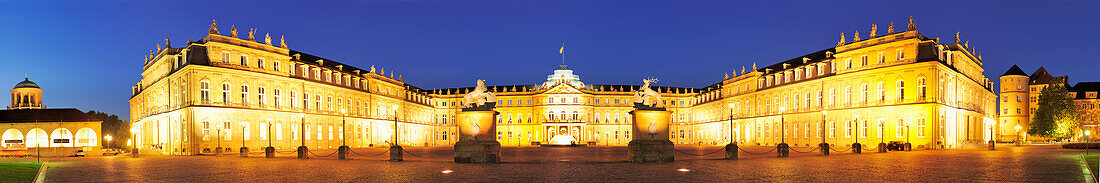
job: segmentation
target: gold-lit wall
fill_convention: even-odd
[[[166,48],[156,52],[144,66],[143,79],[134,86],[131,102],[131,119],[140,130],[139,146],[162,148],[165,153],[196,154],[220,146],[233,152],[243,145],[257,150],[270,144],[280,150],[288,151],[304,143],[311,148],[330,149],[345,143],[351,147],[385,146],[393,142],[393,126],[396,118],[400,145],[447,146],[457,141],[456,114],[460,111],[462,96],[473,88],[421,90],[380,69],[358,69],[277,46],[215,34],[210,35],[180,48]],[[659,104],[671,111],[669,137],[676,144],[720,145],[733,141],[749,145],[774,145],[783,141],[795,147],[813,146],[822,141],[845,145],[858,141],[866,144],[881,141],[911,141],[915,148],[948,148],[989,140],[990,130],[997,126],[996,101],[989,80],[983,74],[982,61],[960,44],[944,44],[911,30],[850,43],[732,76],[704,88],[650,87],[661,94],[666,102]],[[551,75],[544,85],[488,86],[497,96],[496,138],[503,146],[525,146],[547,142],[556,137],[592,145],[625,145],[630,141],[634,91],[642,88],[635,85],[588,85],[562,76],[559,82]],[[564,65],[555,72],[572,73]]]

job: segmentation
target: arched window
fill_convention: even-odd
[[[579,119],[579,115],[578,111],[573,111],[572,120],[576,120]]]
[[[75,137],[76,142],[75,146],[78,147],[82,147],[86,146],[93,147],[98,146],[98,137],[95,131],[90,128],[85,127],[78,130]]]
[[[553,111],[549,111],[548,114],[548,119],[553,120],[555,120],[555,116]]]
[[[71,131],[65,128],[58,128],[53,131],[50,136],[52,139],[52,143],[50,147],[74,147],[73,139],[73,135]]]
[[[8,129],[3,133],[2,138],[0,142],[0,145],[2,145],[2,147],[9,147],[13,145],[20,145],[24,144],[24,137],[21,131],[20,131],[16,129]]]
[[[566,117],[567,113],[564,111],[560,111],[560,118],[558,119],[562,120],[566,120],[567,119]]]
[[[222,93],[222,103],[225,105],[230,105],[230,97],[231,99],[230,90],[230,84],[228,83],[223,83],[222,88],[223,92]]]
[[[263,87],[259,87],[257,91],[258,92],[258,96],[257,100],[259,105],[261,105],[261,106],[265,104],[264,98],[266,94],[265,88]]]
[[[246,105],[249,103],[248,98],[248,86],[246,85],[242,85],[241,88],[241,105]]]
[[[45,130],[38,128],[34,128],[36,129],[32,129],[27,133],[26,137],[26,141],[25,143],[27,147],[45,147],[49,145],[49,139],[48,135]]]

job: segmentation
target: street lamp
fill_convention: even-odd
[[[859,114],[855,114],[854,116],[855,118],[855,122],[854,120],[855,125],[854,130],[855,128],[855,134],[853,134],[853,136],[855,140],[854,142],[857,144],[858,144],[859,134],[860,123],[859,122]]]
[[[828,111],[827,110],[823,110],[821,112],[822,114],[822,118],[820,131],[822,140],[822,143],[819,145],[822,150],[822,155],[827,155],[829,148],[827,143],[826,140],[827,137],[825,132],[826,128],[826,116]]]
[[[346,146],[346,123],[346,113],[347,115],[346,109],[341,109],[342,116],[342,130],[341,128],[342,135],[341,133],[342,146]]]
[[[989,129],[990,129],[988,145],[989,150],[995,150],[995,141],[994,128],[995,122],[992,120],[986,120],[986,123]]]
[[[305,128],[304,113],[300,113],[299,116],[299,117],[301,120],[299,131],[301,136],[299,138],[301,141],[301,146],[299,147],[305,147],[304,143],[305,141]]]
[[[107,148],[110,148],[110,141],[112,140],[112,136],[108,135],[105,135],[104,138],[107,142]]]
[[[395,104],[393,106],[392,104],[392,109],[394,112],[394,128],[392,136],[393,136],[394,142],[393,140],[393,145],[398,145],[398,136],[397,138],[398,130],[398,116],[397,118],[398,112],[398,106],[399,105]]]
[[[136,158],[138,157],[138,150],[136,140],[136,135],[135,135],[138,131],[138,129],[136,128],[132,128],[130,129],[131,135],[130,133],[131,139],[130,137],[132,146],[131,153],[131,157]],[[39,147],[39,148],[36,149],[40,149],[40,147],[40,145],[39,145],[35,147]]]
[[[728,106],[730,110],[730,124],[729,122],[730,128],[730,137],[729,135],[730,144],[734,144],[734,120],[734,115],[733,117],[734,109],[735,105],[733,103],[729,103]]]
[[[223,125],[219,124],[217,125],[216,126],[216,130],[217,132],[215,141],[217,142],[217,146],[215,150],[217,156],[221,156],[221,152],[222,150],[220,144],[221,141],[220,134],[221,129],[222,131]]]
[[[1016,138],[1015,143],[1016,147],[1020,147],[1021,144],[1020,139],[1020,134],[1019,132],[1021,128],[1021,126],[1017,125],[1013,128],[1016,130]]]
[[[1088,155],[1089,154],[1088,151],[1090,147],[1086,139],[1086,143],[1084,144],[1086,147],[1086,153],[1084,154]],[[1090,135],[1090,131],[1086,129],[1085,134],[1087,140]]]
[[[909,121],[905,121],[904,123],[906,131],[906,142],[905,147],[904,147],[906,151],[910,151],[911,150],[910,135],[910,128],[911,124]]]
[[[781,135],[780,133],[781,139],[781,143],[784,144],[785,144],[785,139],[786,135],[784,117],[785,107],[782,106],[778,109],[780,109],[781,130]]]
[[[271,134],[272,128],[271,118],[267,118],[267,134],[266,136],[269,142],[269,147],[273,147],[272,144],[272,138],[273,138]]]

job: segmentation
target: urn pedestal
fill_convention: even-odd
[[[455,143],[454,150],[454,162],[459,163],[491,164],[500,163],[500,149],[501,145],[496,139],[496,118],[499,113],[491,109],[494,105],[490,104],[485,107],[466,108],[457,114],[456,117],[459,129],[459,141]]]
[[[662,108],[636,108],[631,114],[633,118],[631,135],[632,139],[628,145],[628,158],[631,162],[638,163],[665,162],[672,162],[675,160],[674,155],[674,145],[669,139],[669,123],[671,112],[667,111]]]

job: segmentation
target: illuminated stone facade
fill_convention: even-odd
[[[1097,94],[1100,90],[1100,82],[1079,82],[1073,86],[1069,85],[1069,76],[1053,76],[1042,66],[1030,75],[1026,74],[1018,66],[1014,65],[1000,77],[1000,99],[1001,104],[1000,117],[1001,125],[998,132],[998,141],[1014,141],[1019,134],[1021,139],[1027,140],[1027,130],[1034,114],[1035,110],[1039,107],[1038,100],[1041,91],[1047,87],[1055,86],[1060,87],[1066,87],[1069,95],[1077,106],[1078,122],[1082,129],[1097,130],[1096,125],[1100,124],[1100,99]],[[1018,124],[1022,128],[1017,132],[1015,128]]]
[[[784,141],[796,147],[812,146],[823,141],[844,146],[855,141],[912,141],[914,148],[953,148],[969,142],[983,142],[991,137],[989,132],[996,124],[996,98],[991,83],[983,74],[982,61],[959,43],[943,44],[912,29],[896,33],[846,43],[765,67],[742,72],[702,88],[651,86],[666,101],[662,105],[672,113],[669,139],[678,144],[724,144],[732,140],[747,145],[772,145]],[[288,151],[301,144],[301,121],[305,122],[305,144],[311,148],[335,148],[341,145],[342,119],[346,119],[347,144],[352,147],[388,145],[392,140],[394,115],[397,120],[401,145],[452,145],[456,140],[455,114],[461,110],[462,96],[474,87],[424,90],[403,82],[400,75],[374,69],[364,70],[279,46],[222,35],[213,28],[206,37],[179,48],[168,47],[152,53],[144,66],[143,79],[134,86],[130,117],[139,130],[138,145],[164,147],[165,152],[200,153],[219,146],[231,151],[241,146],[266,147],[269,141],[280,150]],[[589,145],[625,145],[630,141],[634,91],[641,86],[586,84],[564,64],[540,84],[524,85],[488,86],[497,96],[497,139],[503,146],[525,146],[547,142],[555,138],[567,138]],[[267,125],[272,123],[271,136],[267,135]]]

